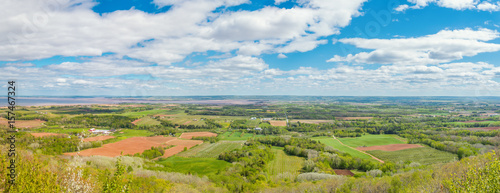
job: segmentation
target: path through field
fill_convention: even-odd
[[[341,145],[343,145],[352,149],[360,152],[364,154],[368,155],[374,159],[382,163],[384,163],[384,161],[370,154],[365,152],[352,147],[346,145],[339,140],[334,136],[333,137],[334,139],[338,141]]]

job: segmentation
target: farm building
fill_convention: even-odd
[[[90,130],[89,128],[89,132],[93,133],[94,134],[110,134],[113,133],[108,130],[96,130],[95,128],[91,128]]]

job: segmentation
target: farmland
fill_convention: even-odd
[[[397,139],[391,135],[363,135],[362,137],[350,138],[338,138],[341,142],[349,146],[354,147],[360,147],[362,146],[366,147],[373,146],[385,145],[394,144],[401,144],[405,143]]]
[[[295,175],[298,174],[304,160],[303,158],[298,158],[300,157],[286,155],[283,151],[282,148],[276,148],[271,150],[275,153],[275,159],[268,164],[267,167],[268,174],[272,175],[276,175],[284,173],[290,173]]]
[[[204,148],[200,150],[198,150],[196,154],[191,156],[192,157],[210,158],[214,158],[219,157],[217,156],[223,152],[224,152],[236,149],[240,149],[243,145],[243,141],[220,141],[220,142],[209,144],[211,145],[204,146]]]
[[[326,145],[334,148],[341,151],[349,154],[355,157],[366,159],[370,159],[372,158],[368,155],[362,153],[351,148],[345,146],[341,144],[336,140],[331,137],[316,137],[311,139],[317,140]]]
[[[456,160],[457,156],[450,153],[441,151],[428,147],[423,147],[419,148],[414,148],[396,151],[380,151],[382,150],[366,151],[369,153],[385,161],[390,161],[396,163],[400,161],[419,162],[417,163],[423,164],[444,163]]]
[[[318,190],[310,185],[325,190],[326,186],[346,188],[335,183],[347,183],[362,187],[383,186],[387,189],[398,180],[408,182],[413,171],[424,176],[440,175],[434,171],[451,172],[455,166],[450,166],[447,162],[459,163],[471,159],[485,159],[484,154],[500,147],[499,130],[487,130],[499,122],[497,117],[480,118],[476,116],[437,116],[447,114],[447,106],[439,104],[414,106],[402,102],[395,105],[358,105],[339,103],[314,103],[304,102],[290,103],[270,102],[257,105],[210,105],[180,104],[169,106],[164,104],[68,106],[60,107],[27,107],[20,111],[25,122],[40,118],[44,124],[31,128],[19,128],[20,132],[16,134],[20,143],[15,145],[23,152],[27,150],[40,159],[50,159],[65,167],[74,160],[99,160],[81,163],[82,167],[106,180],[105,169],[112,175],[117,169],[117,161],[121,160],[126,165],[124,174],[136,184],[143,181],[158,182],[167,179],[174,192],[291,192],[293,188],[305,187],[309,191]],[[484,106],[491,109],[481,111],[469,105],[455,105],[454,108],[471,109],[478,113],[497,111],[497,106]],[[90,128],[112,131],[110,135],[96,135],[89,132]],[[441,184],[443,178],[435,179],[428,178],[434,184]],[[290,118],[288,125],[284,119],[284,111]],[[0,116],[5,119],[5,110],[0,110]],[[34,137],[28,133],[37,134],[44,137]],[[181,183],[190,184],[187,190]],[[440,166],[447,166],[447,171]],[[71,157],[78,154],[79,158]],[[350,176],[342,177],[335,174]],[[354,188],[353,192],[361,191]]]
[[[151,168],[154,170],[185,173],[196,174],[201,176],[208,175],[213,175],[218,172],[223,170],[230,166],[231,164],[224,161],[218,160],[214,158],[186,158],[174,156],[169,158],[165,159],[159,161],[158,163],[164,167],[156,168]]]

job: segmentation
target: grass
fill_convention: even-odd
[[[127,129],[123,129],[119,131],[118,131],[113,134],[113,136],[120,137],[145,137],[153,135],[154,133],[151,132],[146,130],[139,130]],[[122,132],[124,133],[121,133]]]
[[[119,114],[123,116],[134,117],[140,117],[148,115],[162,114],[163,113],[168,112],[168,110],[156,109],[154,110],[150,110],[135,112],[130,112]]]
[[[332,147],[346,153],[350,154],[351,156],[366,159],[372,159],[371,157],[358,151],[352,149],[341,144],[336,140],[331,137],[313,137],[315,138],[311,138],[311,139],[319,141],[324,144],[328,146]]]
[[[208,158],[217,158],[221,153],[232,150],[242,148],[242,143],[243,145],[244,141],[219,141],[221,142],[214,143],[207,146],[203,149],[198,151],[193,157]]]
[[[246,130],[242,137],[241,135],[242,133],[242,131],[238,131],[234,132],[231,136],[228,136],[232,133],[228,131],[229,132],[226,132],[221,135],[221,139],[224,140],[233,141],[237,141],[246,140],[252,138],[254,135],[253,133],[247,133]],[[254,136],[257,137],[263,137],[263,135],[256,135]]]
[[[163,168],[154,168],[152,169],[173,172],[197,174],[201,176],[207,175],[213,175],[220,171],[224,171],[228,167],[232,165],[231,163],[213,158],[187,158],[181,157],[173,156],[163,160],[157,162],[165,167]]]
[[[212,144],[207,142],[202,143],[191,148],[187,151],[179,152],[181,153],[176,154],[176,156],[181,157],[193,157],[199,152],[205,149]]]
[[[54,133],[60,133],[67,134],[71,133],[76,132],[88,131],[90,129],[86,128],[75,128],[71,129],[53,128],[45,128],[41,129],[35,129],[31,131],[35,132],[39,132]]]
[[[288,156],[282,149],[284,148],[273,148],[272,150],[275,154],[275,159],[268,163],[266,167],[268,174],[272,175],[276,175],[287,172],[297,175],[302,167],[303,161],[304,163],[304,158],[302,158],[294,156]]]
[[[145,117],[143,117],[139,122],[138,120],[137,125],[160,125],[161,123],[155,119],[152,118],[148,116]]]
[[[414,148],[396,151],[379,151],[381,150],[367,151],[367,152],[382,160],[386,161],[390,161],[395,163],[399,161],[406,161],[417,162],[421,164],[430,164],[442,162],[448,162],[453,161],[458,157],[454,154],[447,152],[441,151],[428,147],[423,147],[419,148]]]
[[[388,145],[393,144],[403,144],[405,143],[400,140],[396,139],[393,135],[362,135],[364,136],[353,138],[338,138],[341,142],[349,146],[356,148],[356,147],[365,146],[367,147],[372,146]]]

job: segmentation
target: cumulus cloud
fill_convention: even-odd
[[[352,38],[338,40],[345,44],[351,44],[359,48],[374,50],[370,52],[361,52],[357,54],[344,56],[335,55],[334,57],[328,60],[328,62],[350,62],[360,64],[375,64],[420,65],[445,63],[486,52],[494,52],[500,50],[500,44],[489,43],[485,42],[499,37],[499,32],[483,28],[476,30],[467,28],[459,30],[443,30],[435,34],[421,37],[411,38],[383,39],[374,39]]]
[[[395,8],[394,10],[399,12],[404,11],[408,9],[419,9],[423,8],[427,6],[431,3],[435,3],[437,5],[441,7],[449,8],[457,10],[465,10],[467,9],[485,11],[498,11],[499,9],[500,2],[493,3],[493,4],[488,1],[470,0],[408,0],[409,3],[413,4],[412,6],[405,4],[403,4]]]

